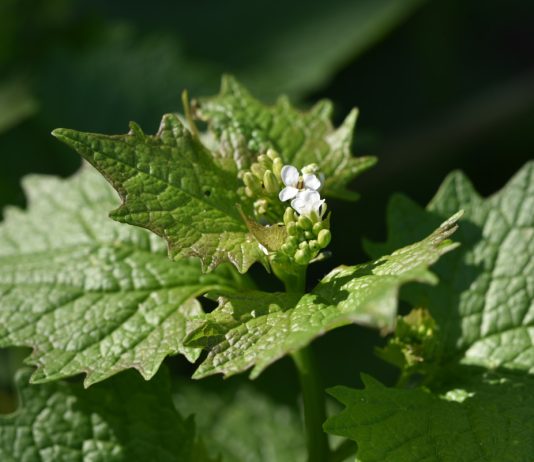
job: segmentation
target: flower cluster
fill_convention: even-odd
[[[291,199],[291,205],[296,212],[307,217],[321,218],[325,212],[326,206],[324,199],[321,199],[319,192],[322,185],[321,179],[316,175],[317,167],[314,163],[302,169],[302,175],[300,175],[296,167],[289,165],[285,165],[281,170],[281,179],[285,186],[279,193],[279,199],[283,202]]]
[[[328,217],[323,220],[326,210],[326,204],[319,192],[323,184],[323,178],[318,172],[318,167],[314,164],[307,165],[300,171],[292,165],[284,165],[280,157],[274,150],[270,149],[264,154],[259,155],[256,161],[248,169],[241,172],[240,177],[245,185],[240,191],[248,200],[252,199],[255,218],[262,227],[262,236],[258,235],[258,228],[255,235],[258,240],[260,249],[274,262],[284,265],[292,262],[301,265],[306,265],[316,258],[319,252],[329,244],[331,237]],[[281,225],[283,220],[285,237],[282,243],[275,246],[271,240],[268,250],[265,234]],[[290,201],[291,207],[286,207],[284,202]]]
[[[291,208],[287,208],[284,214],[284,222],[287,231],[288,237],[281,249],[281,251],[299,265],[307,265],[317,256],[319,252],[329,244],[331,237],[328,219],[322,220],[326,210],[325,200],[321,198],[319,191],[323,184],[323,178],[317,174],[318,168],[315,164],[310,164],[302,169],[300,174],[297,168],[291,165],[283,165],[280,174],[284,187],[279,193],[278,197],[283,203],[291,199]]]

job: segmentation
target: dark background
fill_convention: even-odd
[[[19,179],[30,172],[67,176],[79,168],[79,157],[49,135],[57,126],[108,133],[125,133],[129,120],[136,120],[147,132],[156,131],[162,113],[180,110],[180,92],[187,87],[192,97],[217,93],[221,73],[232,73],[267,103],[283,92],[304,109],[322,97],[334,100],[337,125],[354,105],[361,109],[354,147],[355,155],[378,155],[380,163],[355,181],[353,187],[363,195],[359,203],[328,202],[333,214],[333,258],[310,270],[310,284],[336,264],[361,262],[365,257],[360,244],[362,236],[378,241],[385,237],[385,207],[391,193],[404,192],[423,205],[429,201],[449,171],[463,169],[483,196],[498,190],[534,154],[534,1],[433,0],[331,0],[327,2],[291,1],[151,1],[110,2],[103,0],[0,0],[0,209],[8,205],[25,206]],[[376,333],[352,325],[332,333],[314,342],[326,385],[357,385],[360,371],[371,373],[387,383],[395,382],[395,371],[375,358],[372,349],[384,340]],[[294,404],[298,386],[290,360],[284,359],[265,372],[253,385],[275,398]],[[20,356],[4,350],[0,370],[2,388],[9,392],[10,375]],[[167,360],[176,375],[186,376],[192,369],[177,357]],[[220,387],[220,378],[205,380],[204,386]],[[225,387],[245,379],[240,377],[227,381]]]

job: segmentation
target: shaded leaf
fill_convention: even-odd
[[[364,376],[365,390],[355,390],[344,387],[337,387],[330,390],[331,394],[345,405],[346,409],[338,415],[328,419],[324,427],[326,431],[355,440],[358,444],[358,460],[362,462],[411,462],[416,461],[471,462],[529,462],[534,452],[534,397],[532,393],[534,381],[531,377],[499,376],[488,375],[471,380],[456,389],[451,389],[440,397],[422,389],[389,389],[368,376]]]
[[[356,440],[359,447],[358,458],[363,462],[383,461],[399,462],[416,460],[512,462],[529,462],[534,452],[534,412],[533,391],[534,351],[532,345],[532,288],[534,283],[533,258],[534,214],[534,163],[530,162],[501,191],[487,199],[481,198],[461,173],[450,174],[426,211],[406,199],[398,197],[390,204],[390,238],[385,245],[367,245],[370,252],[381,252],[421,233],[450,210],[461,206],[465,211],[465,217],[456,236],[462,245],[458,251],[443,258],[435,268],[441,283],[432,289],[415,285],[405,295],[414,303],[427,309],[437,322],[421,317],[409,325],[402,324],[382,356],[403,368],[403,383],[413,379],[412,372],[431,389],[390,389],[367,377],[365,390],[335,389],[331,393],[347,406],[346,410],[326,422],[325,430]],[[404,355],[394,357],[395,349]]]
[[[170,392],[168,374],[160,373],[149,383],[130,372],[125,373],[85,391],[81,385],[61,382],[41,385],[28,385],[30,371],[25,370],[17,375],[16,382],[21,398],[20,408],[12,415],[0,417],[0,458],[6,462],[38,461],[51,462],[72,460],[125,461],[199,461],[193,458],[195,432],[192,418],[184,421],[174,408]]]
[[[229,383],[219,384],[216,390],[210,390],[198,383],[193,385],[180,384],[179,390],[173,397],[177,407],[183,415],[195,414],[195,421],[199,431],[203,436],[210,453],[214,456],[221,455],[224,462],[264,462],[297,462],[306,460],[305,444],[301,421],[296,410],[276,402],[249,386],[232,387]]]
[[[487,199],[480,197],[466,177],[460,173],[453,173],[446,180],[425,211],[407,199],[398,197],[389,205],[390,238],[385,245],[367,245],[369,252],[376,255],[416,238],[453,210],[461,208],[466,212],[456,238],[461,244],[460,250],[446,257],[435,267],[441,284],[432,289],[420,286],[406,294],[413,303],[427,308],[438,324],[443,360],[459,359],[464,363],[491,368],[502,367],[534,373],[534,306],[532,302],[534,294],[534,163],[530,162],[500,191]]]

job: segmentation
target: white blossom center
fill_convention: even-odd
[[[322,184],[321,180],[313,173],[302,172],[301,176],[296,167],[289,165],[285,165],[281,171],[281,179],[285,186],[279,194],[279,199],[283,202],[295,198],[299,192],[308,190],[317,191],[321,188]]]
[[[291,207],[301,215],[309,216],[315,213],[318,217],[322,217],[322,212],[324,201],[318,192],[322,185],[322,180],[313,172],[314,168],[305,167],[300,174],[297,168],[291,165],[284,165],[281,171],[281,179],[285,186],[279,193],[279,199],[283,202],[291,199]]]

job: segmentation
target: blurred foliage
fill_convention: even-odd
[[[17,80],[0,83],[0,108],[2,108],[0,112],[0,134],[8,130],[24,119],[33,115],[37,110],[37,105],[35,100],[31,95],[27,86],[24,82]]]
[[[202,435],[212,457],[223,456],[224,462],[255,462],[268,461],[272,462],[285,461],[302,462],[306,460],[305,445],[298,410],[282,403],[277,403],[254,390],[251,386],[246,384],[238,386],[238,382],[223,383],[214,388],[209,387],[203,382],[189,383],[185,382],[179,384],[174,395],[175,404],[181,414],[185,416],[195,414],[195,422],[198,433]]]
[[[355,181],[363,199],[353,205],[329,201],[333,222],[332,258],[313,267],[309,278],[311,286],[333,266],[341,263],[354,264],[365,258],[358,241],[364,235],[380,241],[385,235],[384,204],[391,193],[400,190],[426,204],[450,169],[463,168],[484,195],[497,190],[534,153],[534,3],[526,0],[511,0],[505,4],[496,0],[338,0],[318,2],[272,0],[252,3],[243,0],[191,2],[169,0],[117,2],[98,0],[0,0],[0,210],[7,204],[25,204],[18,181],[28,173],[72,174],[81,161],[48,134],[52,129],[66,126],[86,131],[126,132],[128,120],[137,120],[147,132],[155,131],[163,112],[180,111],[180,92],[185,87],[193,97],[216,93],[222,72],[231,72],[255,93],[270,102],[280,93],[288,93],[294,102],[305,107],[324,97],[334,100],[337,123],[356,105],[361,109],[355,147],[356,155],[377,155],[380,163]],[[376,333],[351,325],[314,343],[327,385],[358,385],[358,370],[370,373],[386,384],[395,381],[394,370],[373,356],[373,347],[385,343]],[[274,399],[295,402],[297,393],[290,361],[281,361],[250,385]],[[4,352],[0,359],[1,390],[9,390],[7,383],[17,359]],[[175,375],[190,376],[190,366],[181,364],[173,369]],[[0,399],[1,409],[13,408],[2,391]]]
[[[213,93],[217,90],[222,72],[233,72],[256,93],[271,99],[283,92],[300,99],[311,90],[319,88],[341,67],[385,35],[420,4],[421,0],[336,0],[327,5],[299,0],[289,4],[280,0],[250,5],[238,0],[226,2],[182,2],[160,1],[148,8],[142,1],[123,2],[48,0],[3,0],[0,7],[0,83],[5,79],[9,82],[0,87],[0,153],[9,158],[0,175],[0,205],[23,201],[16,182],[27,171],[67,174],[75,170],[78,161],[50,139],[49,133],[53,128],[67,126],[92,131],[117,132],[126,131],[128,120],[136,120],[148,130],[155,130],[162,114],[180,110],[180,91],[186,87],[193,96]],[[18,156],[8,155],[16,150]]]

